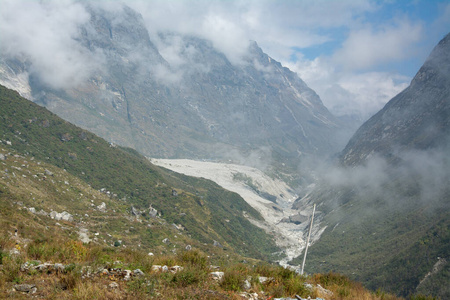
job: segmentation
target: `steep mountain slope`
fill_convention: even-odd
[[[45,162],[45,167],[33,166],[41,170],[33,173],[18,170],[28,163],[7,167],[2,172],[2,179],[15,177],[24,172],[23,177],[33,181],[35,193],[40,194],[41,201],[25,197],[22,202],[39,210],[44,200],[46,209],[65,210],[74,215],[78,213],[74,220],[82,223],[84,207],[88,199],[85,191],[89,185],[96,190],[88,192],[93,197],[102,191],[111,197],[106,207],[114,207],[127,218],[137,217],[143,219],[145,224],[162,223],[173,224],[184,240],[193,240],[211,250],[221,243],[231,253],[238,253],[245,256],[261,258],[269,258],[277,249],[272,238],[262,230],[251,224],[247,217],[261,221],[262,216],[236,194],[229,192],[206,180],[191,178],[163,170],[149,163],[147,159],[133,150],[118,148],[98,137],[61,119],[40,106],[20,97],[17,93],[0,86],[0,137],[2,148],[2,159],[6,159],[6,164],[15,162],[14,154],[24,160]],[[66,186],[72,191],[61,191],[72,195],[71,201],[56,200],[53,190],[62,187],[46,187],[54,181],[51,175],[46,174],[45,168],[58,168],[72,174],[62,181],[77,181],[82,187]],[[143,247],[163,245],[161,237],[168,229],[159,230],[159,225],[154,229],[146,229],[138,235]],[[17,199],[14,183],[2,181],[0,197],[12,194]],[[55,203],[46,198],[44,194],[50,194]],[[101,205],[100,199],[95,201],[95,207]],[[48,177],[49,183],[42,182],[43,177]],[[157,211],[159,217],[153,221]]]
[[[329,169],[323,180],[311,194],[297,202],[295,206],[314,201],[323,213],[321,219],[323,225],[327,226],[319,241],[311,247],[307,270],[311,272],[334,270],[345,273],[362,281],[372,289],[382,288],[404,295],[416,292],[426,293],[446,299],[450,297],[450,291],[448,287],[450,267],[450,150],[448,142],[450,137],[450,35],[447,35],[434,49],[407,89],[392,99],[385,107],[362,126],[354,135],[340,156],[341,166]]]
[[[232,63],[208,41],[192,36],[184,36],[173,33],[161,33],[158,40],[159,50],[150,39],[141,16],[126,6],[109,12],[94,6],[87,6],[91,19],[83,25],[77,38],[78,45],[93,55],[101,66],[88,81],[74,88],[51,88],[32,68],[25,58],[13,57],[3,57],[3,82],[22,91],[30,91],[33,101],[42,104],[60,116],[115,143],[131,147],[147,155],[154,157],[189,158],[224,158],[238,160],[243,156],[245,163],[252,164],[250,156],[265,164],[285,162],[289,166],[297,164],[300,157],[313,154],[325,155],[336,152],[343,146],[338,143],[337,134],[342,128],[341,122],[328,112],[317,95],[294,73],[269,57],[253,42],[240,63]],[[29,89],[24,83],[28,74]]]
[[[411,82],[410,86],[387,103],[385,107],[363,124],[351,139],[341,154],[341,161],[347,165],[359,164],[375,153],[387,157],[393,157],[405,150],[424,149],[447,146],[449,142],[450,128],[450,35],[446,35],[437,45]]]

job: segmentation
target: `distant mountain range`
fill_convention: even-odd
[[[197,37],[181,35],[176,33],[160,33],[159,42],[169,46],[177,45],[176,60],[170,59],[169,54],[160,52],[150,38],[141,15],[126,6],[114,11],[108,11],[92,6],[87,6],[92,19],[81,28],[77,42],[82,48],[98,58],[102,66],[89,80],[74,88],[53,89],[32,71],[33,66],[22,57],[2,57],[3,73],[0,79],[6,86],[20,90],[19,84],[25,87],[33,101],[46,107],[63,118],[95,133],[111,142],[133,148],[148,156],[166,158],[228,159],[249,165],[286,163],[287,167],[298,164],[302,157],[310,155],[324,156],[335,153],[343,147],[341,135],[345,130],[345,124],[330,113],[322,103],[318,95],[295,74],[267,55],[253,41],[241,63],[232,63],[208,41]]]

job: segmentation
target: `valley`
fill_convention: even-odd
[[[0,15],[0,265],[0,298],[4,298],[93,299],[271,299],[388,299],[433,300],[450,298],[450,39],[447,14],[450,5],[418,0],[407,7],[394,2],[336,2],[323,8],[323,3],[263,1],[257,5],[268,9],[263,12],[250,3],[224,2],[192,4],[193,11],[182,0],[157,11],[164,1],[108,2],[66,0],[65,6],[53,1],[35,2],[3,0]],[[411,23],[393,18],[388,22],[366,27],[358,22],[375,14],[407,9],[432,6],[436,20]],[[304,276],[299,274],[313,207],[316,211]],[[325,24],[315,27],[315,22],[333,22],[334,18],[317,17],[316,11],[327,11],[336,18],[349,18],[330,31]],[[278,30],[276,25],[287,22],[289,30]],[[314,22],[305,17],[304,12],[315,16]],[[165,16],[167,10],[180,18]],[[280,19],[273,23],[271,11]],[[425,38],[425,23],[430,32]]]
[[[204,178],[214,181],[223,188],[239,194],[245,201],[259,212],[265,221],[248,219],[254,224],[274,236],[277,244],[282,250],[284,257],[279,261],[280,265],[287,267],[289,261],[298,256],[303,252],[306,242],[306,237],[312,211],[312,206],[307,206],[297,209],[292,209],[292,205],[298,197],[285,183],[277,179],[272,179],[261,171],[251,167],[233,164],[189,160],[183,159],[174,160],[170,159],[149,159],[154,164],[185,175]],[[318,239],[325,228],[321,228],[320,222],[315,222],[312,238],[312,242]],[[294,222],[288,219],[299,215],[302,222]],[[290,266],[298,270],[300,266]]]

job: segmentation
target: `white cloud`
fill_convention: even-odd
[[[377,8],[370,0],[358,1],[347,0],[337,1],[322,0],[318,1],[283,1],[263,0],[241,1],[209,1],[205,0],[187,1],[165,1],[161,0],[147,1],[131,1],[126,3],[141,12],[153,37],[157,37],[157,32],[161,30],[195,35],[211,40],[216,48],[223,52],[233,62],[240,62],[247,49],[249,40],[255,40],[269,55],[278,60],[288,59],[294,52],[293,47],[308,47],[321,44],[334,38],[327,33],[318,33],[317,29],[330,28],[349,25],[355,22],[356,16],[363,12],[372,11]]]
[[[326,107],[333,113],[339,116],[344,115],[353,115],[365,120],[382,108],[389,100],[408,86],[410,78],[396,73],[380,72],[363,72],[359,73],[340,71],[335,68],[329,58],[320,57],[310,61],[305,59],[301,59],[295,63],[291,63],[287,62],[286,65],[294,71],[313,89],[318,93]]]
[[[366,69],[383,63],[387,63],[395,60],[409,58],[413,53],[412,46],[420,40],[423,30],[421,24],[414,24],[404,19],[393,26],[385,26],[378,30],[373,29],[371,25],[366,25],[364,28],[351,31],[348,37],[343,43],[342,48],[337,51],[333,56],[334,62],[344,69],[357,70]]]
[[[21,55],[31,63],[31,71],[39,76],[44,83],[55,88],[62,88],[74,86],[88,78],[92,70],[97,67],[98,58],[94,59],[93,54],[79,44],[75,39],[79,34],[79,25],[83,24],[89,20],[89,15],[81,4],[67,0],[55,2],[42,1],[44,2],[30,1],[4,0],[0,12],[0,27],[1,37],[0,50],[2,54],[14,56]]]
[[[321,97],[326,106],[336,114],[356,113],[366,118],[407,85],[409,79],[394,72],[373,71],[373,66],[399,61],[414,54],[409,49],[417,48],[425,27],[408,19],[406,15],[395,20],[386,20],[383,25],[375,24],[366,17],[383,9],[383,2],[368,0],[339,0],[293,1],[255,0],[214,1],[206,0],[178,1],[155,0],[135,0],[124,2],[142,14],[152,41],[170,65],[155,68],[154,75],[178,83],[186,68],[194,63],[189,57],[190,51],[194,56],[197,49],[186,49],[181,39],[164,40],[157,34],[161,31],[192,35],[208,39],[234,63],[240,63],[246,53],[250,40],[256,40],[266,53],[298,73]],[[39,75],[42,81],[55,88],[71,87],[85,80],[102,65],[102,53],[91,53],[77,42],[80,26],[90,20],[82,1],[70,0],[55,1],[3,0],[0,12],[0,50],[2,54],[21,54],[28,59],[35,74]],[[302,57],[295,63],[290,60],[301,49],[326,45],[333,47],[340,44],[340,36],[346,31],[348,35],[337,52],[330,48],[327,55],[310,60]],[[450,5],[441,4],[443,12],[433,26],[441,31],[449,25]],[[113,12],[122,8],[117,1],[97,1],[88,3]],[[199,63],[194,66],[200,70],[208,71],[208,66]],[[425,56],[428,49],[423,48],[420,55]]]

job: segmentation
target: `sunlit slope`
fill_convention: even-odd
[[[6,151],[14,150],[17,154],[42,161],[64,170],[98,190],[103,189],[110,192],[115,201],[130,210],[132,205],[139,210],[147,210],[151,205],[167,223],[181,225],[185,228],[185,234],[200,242],[213,245],[214,239],[231,251],[254,257],[265,258],[277,249],[271,238],[260,229],[252,225],[243,215],[243,210],[253,218],[260,220],[261,216],[236,194],[226,191],[209,181],[198,179],[190,179],[176,174],[164,172],[133,150],[115,147],[102,139],[63,120],[39,106],[19,96],[16,92],[0,87],[0,138]]]

